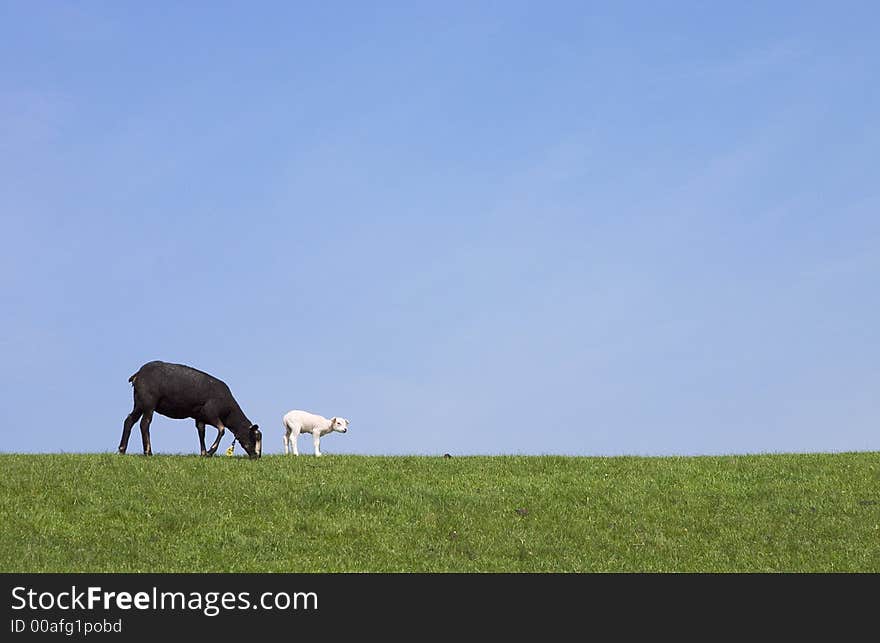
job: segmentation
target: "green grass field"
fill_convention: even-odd
[[[585,458],[542,456],[459,457],[382,457],[329,455],[323,458],[270,456],[255,462],[236,457],[77,455],[0,455],[0,572],[430,572],[757,571],[880,572],[880,453],[869,453],[653,458]]]

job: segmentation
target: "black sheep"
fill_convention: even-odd
[[[208,374],[188,366],[158,361],[152,361],[145,364],[129,378],[134,390],[134,408],[125,420],[119,450],[122,455],[126,452],[132,427],[139,419],[145,455],[152,455],[149,432],[149,427],[154,411],[167,417],[177,419],[192,418],[196,421],[202,456],[211,456],[215,453],[226,428],[230,429],[239,443],[252,459],[261,456],[261,431],[245,415],[224,382]],[[218,430],[217,438],[208,450],[205,446],[205,424],[213,426]]]

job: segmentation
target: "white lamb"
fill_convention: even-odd
[[[335,416],[329,419],[319,415],[300,410],[291,410],[283,416],[283,423],[285,431],[284,438],[284,446],[285,454],[289,454],[291,445],[294,455],[299,455],[297,447],[297,439],[301,433],[310,433],[313,437],[315,456],[321,456],[319,445],[321,436],[326,435],[334,431],[346,434],[349,424],[349,420]]]

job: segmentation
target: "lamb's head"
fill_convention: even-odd
[[[348,429],[349,425],[349,420],[343,418],[337,417],[333,417],[330,421],[330,430],[342,433],[346,433]]]

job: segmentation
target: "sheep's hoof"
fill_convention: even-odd
[[[122,455],[126,454],[126,448],[123,447],[119,447],[118,449],[118,453]]]
[[[200,454],[202,457],[206,457],[208,455],[206,450],[202,450],[200,453]]]

